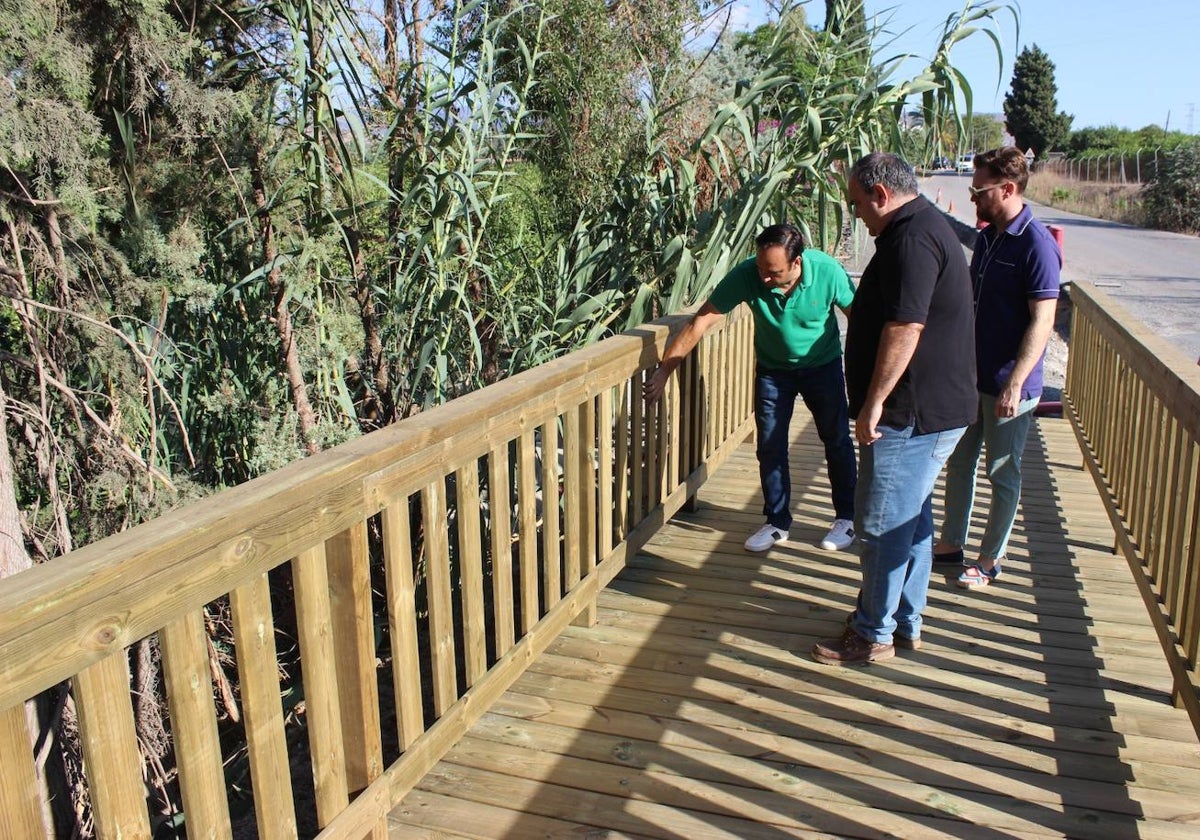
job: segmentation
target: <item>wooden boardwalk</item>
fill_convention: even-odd
[[[702,491],[700,510],[671,521],[602,595],[596,626],[569,629],[391,814],[392,838],[770,838],[1079,838],[1107,840],[1200,838],[1200,744],[1184,712],[1171,707],[1164,659],[1124,559],[1111,553],[1113,534],[1066,421],[1040,420],[1025,455],[1025,495],[1002,578],[995,587],[966,593],[935,572],[921,650],[862,668],[830,668],[807,656],[814,640],[838,634],[860,578],[855,553],[826,553],[815,547],[831,517],[820,447],[810,430],[798,425],[793,448],[794,540],[760,556],[745,553],[740,543],[762,521],[753,446],[745,445]]]

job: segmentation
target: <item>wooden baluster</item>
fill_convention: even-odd
[[[268,579],[265,574],[229,593],[245,729],[253,789],[256,822],[260,839],[271,840],[297,837],[297,830],[286,740],[278,672],[278,664]]]
[[[474,685],[487,670],[487,636],[483,592],[483,551],[480,522],[479,464],[474,458],[456,472],[457,540],[464,641],[464,663],[467,688]]]
[[[319,543],[293,559],[291,564],[299,642],[304,680],[304,694],[310,752],[312,759],[318,823],[323,828],[348,804],[348,785],[344,747],[340,722],[340,701],[327,561],[324,543]]]
[[[695,353],[690,353],[684,360],[679,369],[680,388],[679,415],[677,426],[679,430],[679,450],[676,459],[680,480],[686,480],[697,466],[693,446],[695,435],[695,419],[697,411],[696,401],[695,364]],[[691,504],[695,499],[688,499],[688,510],[692,510]]]
[[[494,620],[495,656],[501,658],[514,644],[514,616],[512,558],[512,497],[509,474],[509,444],[506,442],[492,447],[488,457],[488,494],[490,502],[491,524],[492,586]]]
[[[1164,552],[1164,531],[1169,515],[1168,493],[1173,472],[1179,467],[1176,462],[1164,460],[1172,447],[1173,426],[1169,412],[1159,398],[1154,398],[1156,418],[1154,425],[1154,441],[1145,466],[1149,486],[1144,505],[1145,511],[1141,527],[1151,561],[1150,565],[1161,589],[1163,575],[1169,568],[1172,560]]]
[[[568,409],[563,416],[564,506],[564,589],[569,592],[579,583],[581,575],[582,531],[582,486],[581,453],[583,449],[581,440],[580,417],[578,409]]]
[[[518,439],[518,462],[519,570],[521,606],[521,632],[523,636],[529,632],[540,617],[539,605],[538,542],[536,490],[537,470],[535,449],[536,445],[533,431],[526,431]]]
[[[738,323],[739,350],[735,364],[737,384],[737,413],[735,426],[740,425],[752,412],[752,399],[753,376],[755,367],[751,334],[749,333],[744,320]]]
[[[73,678],[74,696],[78,712],[83,756],[95,823],[96,835],[100,840],[150,838],[150,831],[142,773],[142,760],[137,742],[126,655],[123,650],[104,658],[80,672]]]
[[[716,427],[715,422],[715,384],[713,374],[713,339],[702,340],[698,348],[699,375],[703,409],[701,445],[701,457],[705,462],[710,458],[715,448]]]
[[[580,565],[578,574],[583,578],[593,572],[596,566],[597,495],[596,490],[595,450],[596,427],[595,398],[590,396],[577,408],[577,423],[580,439],[577,454],[577,467],[579,486]],[[595,624],[597,615],[597,604],[594,598],[586,602],[574,623],[578,626],[589,627]]]
[[[447,514],[445,483],[443,479],[439,479],[426,486],[422,494],[423,527],[425,538],[430,647],[432,670],[434,712],[440,718],[459,697],[456,673],[456,655],[449,548],[446,530]]]
[[[542,500],[542,525],[544,569],[542,578],[544,608],[548,610],[558,603],[562,594],[562,583],[560,533],[560,525],[558,449],[558,432],[557,419],[553,419],[541,426],[542,452],[542,474],[541,478]]]
[[[661,462],[660,455],[659,415],[663,410],[663,404],[666,398],[665,392],[663,397],[645,408],[645,454],[644,481],[646,501],[643,516],[653,511],[661,500],[659,471]],[[670,383],[666,386],[669,390]]]
[[[422,681],[419,650],[409,500],[405,497],[388,505],[382,512],[384,558],[387,587],[387,605],[393,660],[393,688],[397,713],[398,738],[401,750],[406,750],[425,730],[422,705]]]
[[[640,399],[640,395],[633,395],[632,383],[628,380],[617,389],[615,472],[613,497],[615,520],[615,538],[617,542],[623,541],[628,533],[629,527],[631,498],[630,497],[630,446],[631,400]]]
[[[614,490],[613,457],[614,448],[613,389],[608,387],[600,392],[597,422],[597,458],[599,474],[597,480],[598,497],[597,501],[598,563],[606,560],[613,547],[614,503]]]
[[[633,379],[630,397],[631,407],[631,428],[630,433],[632,438],[630,451],[631,493],[630,517],[627,523],[627,532],[639,526],[645,515],[645,492],[646,480],[644,448],[646,432],[645,410],[646,404],[642,396],[643,373],[639,372]]]
[[[0,712],[0,799],[0,836],[14,840],[43,840],[47,835],[42,815],[40,791],[33,758],[33,743],[29,730],[25,704],[19,704]]]
[[[202,609],[190,612],[168,625],[160,633],[163,671],[185,818],[189,837],[220,839],[233,837],[231,827],[209,661],[204,613]]]
[[[714,377],[716,387],[713,396],[713,402],[716,407],[714,414],[716,415],[716,438],[713,443],[713,450],[718,449],[725,445],[725,441],[730,435],[730,334],[724,329],[714,336],[713,351],[715,364]]]
[[[1190,516],[1190,525],[1186,550],[1181,553],[1179,560],[1181,567],[1181,591],[1183,595],[1180,606],[1180,616],[1177,627],[1181,645],[1186,653],[1192,674],[1196,676],[1200,663],[1200,493],[1194,490]],[[1200,472],[1193,461],[1193,488],[1197,488],[1196,479],[1200,476]]]
[[[597,430],[596,397],[590,397],[580,407],[580,425],[582,444],[580,455],[580,466],[582,482],[583,512],[582,530],[583,534],[581,573],[585,576],[595,568],[597,561],[597,526],[598,522],[597,499]]]
[[[1139,433],[1136,447],[1130,457],[1129,470],[1129,505],[1126,510],[1126,520],[1137,543],[1144,562],[1153,558],[1153,548],[1148,539],[1146,524],[1152,489],[1150,467],[1159,454],[1156,448],[1158,427],[1158,402],[1140,375],[1135,375],[1135,394],[1139,424]]]
[[[382,773],[383,762],[373,613],[366,521],[356,524],[327,540],[325,548],[330,587],[334,650],[338,673],[338,689],[347,783],[352,793],[364,789]]]
[[[1129,471],[1128,464],[1134,448],[1131,442],[1136,439],[1136,411],[1133,402],[1133,378],[1119,356],[1110,353],[1114,358],[1112,366],[1117,376],[1116,397],[1105,411],[1109,415],[1104,434],[1105,442],[1110,453],[1106,459],[1112,466],[1110,475],[1112,487],[1116,495],[1117,503],[1123,511],[1128,511],[1129,495],[1126,480]]]
[[[1170,560],[1162,586],[1161,595],[1171,623],[1177,627],[1181,616],[1181,600],[1184,596],[1183,575],[1185,564],[1184,549],[1193,495],[1197,493],[1197,489],[1196,446],[1188,437],[1178,418],[1174,418],[1172,424],[1174,431],[1174,444],[1169,457],[1173,468],[1168,497],[1164,504],[1167,510],[1163,540],[1163,552]]]
[[[668,387],[663,399],[660,403],[657,431],[659,456],[659,478],[657,484],[658,490],[657,494],[658,502],[662,504],[677,484],[677,469],[676,462],[678,447],[679,376],[673,376],[668,383]]]

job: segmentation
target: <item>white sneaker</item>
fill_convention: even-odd
[[[786,541],[789,535],[787,531],[768,524],[761,527],[745,541],[744,546],[747,551],[760,552],[767,550],[777,543]]]
[[[820,544],[821,549],[832,551],[842,550],[850,546],[855,538],[855,534],[852,521],[845,519],[835,519],[829,531]]]

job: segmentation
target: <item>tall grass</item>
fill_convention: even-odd
[[[1147,217],[1141,201],[1141,185],[1081,181],[1067,178],[1052,172],[1036,172],[1031,175],[1025,194],[1033,201],[1062,210],[1096,218],[1137,226],[1147,226]]]

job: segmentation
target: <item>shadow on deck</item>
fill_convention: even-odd
[[[921,838],[1194,838],[1200,835],[1200,748],[1186,714],[1170,705],[1171,679],[1125,559],[1112,553],[1113,533],[1067,421],[1041,419],[1026,450],[1024,498],[1002,577],[994,587],[967,593],[934,571],[921,650],[863,668],[832,668],[813,663],[807,652],[816,639],[838,634],[860,579],[856,554],[823,552],[816,545],[831,517],[819,442],[808,427],[795,429],[792,464],[796,521],[790,541],[761,556],[743,552],[742,539],[762,521],[754,448],[746,443],[702,489],[698,511],[673,518],[601,595],[596,625],[566,630],[389,816],[392,838],[782,838],[786,837]]]

